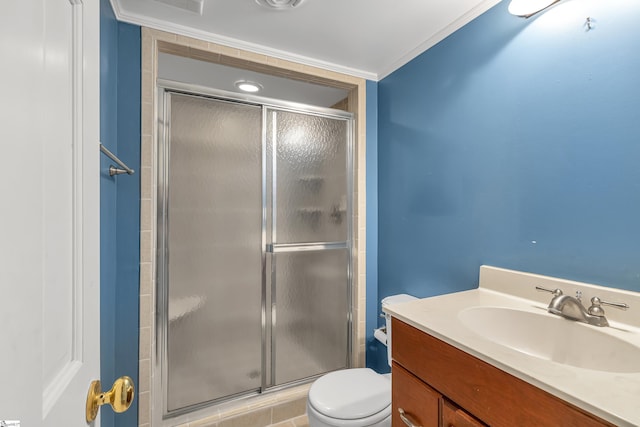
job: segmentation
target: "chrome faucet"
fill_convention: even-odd
[[[558,289],[551,290],[543,287],[536,286],[536,290],[549,292],[554,295],[546,310],[550,313],[555,314],[568,319],[578,321],[592,325],[602,327],[609,326],[604,310],[600,305],[605,305],[614,307],[625,310],[630,307],[624,303],[614,303],[603,301],[596,297],[591,298],[592,305],[587,309],[584,307],[579,299],[568,295],[563,295],[562,290]]]

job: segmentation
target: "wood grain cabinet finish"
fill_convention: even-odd
[[[401,420],[399,408],[403,410],[406,416],[415,426],[428,427],[439,427],[440,423],[440,413],[441,395],[426,384],[396,363],[392,365],[392,426],[405,426],[405,422]]]
[[[446,399],[439,393],[395,362],[393,363],[392,396],[392,425],[406,427],[485,427],[485,425]],[[401,413],[403,412],[406,422],[402,420]]]
[[[404,375],[415,375],[413,379],[424,385],[432,396],[440,395],[439,404],[440,424],[426,424],[434,421],[430,418],[422,422],[423,427],[437,425],[459,427],[488,425],[494,427],[557,427],[591,427],[614,426],[536,387],[407,324],[394,318],[392,326],[393,334],[392,346],[394,363],[393,368],[393,427],[401,427],[405,425],[397,415],[397,404],[413,408],[421,405],[413,401],[410,406],[404,403],[407,395],[397,394],[409,382]],[[423,406],[431,408],[433,404],[431,396]],[[465,416],[470,420],[466,425]]]
[[[484,424],[451,402],[446,399],[443,399],[441,405],[442,422],[441,423],[442,427],[485,427],[485,424]]]

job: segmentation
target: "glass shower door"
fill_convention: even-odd
[[[262,107],[235,103],[199,96],[165,92],[165,137],[159,151],[161,174],[159,181],[159,199],[163,207],[158,233],[160,254],[158,277],[166,288],[164,305],[168,311],[164,347],[166,408],[169,412],[259,389],[262,383],[262,206]]]
[[[352,170],[351,148],[352,120],[349,114],[320,109],[304,112],[225,99],[212,94],[190,94],[177,87],[161,87],[165,94],[158,108],[160,121],[158,144],[158,339],[161,385],[153,385],[164,393],[163,416],[169,418],[217,403],[243,397],[309,379],[326,372],[349,366],[351,342]]]
[[[351,188],[350,146],[351,124],[349,119],[273,109],[266,109],[266,140],[268,188],[267,202],[272,208],[268,222],[270,269],[268,292],[271,304],[270,332],[270,385],[275,386],[299,380],[349,366],[351,286],[351,218],[350,194]]]

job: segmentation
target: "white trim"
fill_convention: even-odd
[[[43,391],[42,400],[42,419],[46,419],[50,412],[58,401],[65,395],[65,392],[75,379],[83,365],[80,361],[71,361],[65,365],[45,388]]]
[[[212,33],[202,30],[192,28],[126,11],[121,8],[118,0],[109,0],[117,20],[128,23],[220,44],[226,46],[297,63],[374,81],[380,81],[419,55],[435,45],[500,2],[502,0],[485,0],[429,38],[404,54],[384,68],[379,72],[366,71],[316,59],[301,55]]]
[[[464,26],[490,9],[502,0],[484,0],[474,8],[467,12],[435,34],[396,60],[380,73],[378,73],[378,81],[386,77],[419,55],[435,45]]]
[[[115,15],[118,20],[120,20],[120,18],[123,14],[123,13],[119,6],[119,1],[117,0],[110,0],[110,3]]]
[[[211,42],[234,48],[243,50],[276,58],[340,73],[365,79],[377,81],[378,75],[375,73],[348,67],[280,50],[257,44],[247,42],[197,29],[192,28],[145,16],[135,13],[129,13],[120,8],[117,0],[111,0],[112,7],[117,20],[158,30]]]
[[[70,51],[71,67],[71,126],[72,168],[72,274],[71,280],[72,296],[71,308],[72,312],[71,358],[58,372],[50,383],[46,384],[42,396],[42,412],[43,420],[47,417],[58,401],[64,396],[65,391],[72,384],[83,365],[84,350],[83,345],[84,322],[83,309],[84,305],[83,294],[84,273],[83,226],[83,178],[83,95],[84,73],[83,69],[84,39],[84,5],[83,0],[69,0],[71,19],[71,47]]]
[[[72,121],[73,185],[72,193],[73,209],[72,215],[73,239],[73,280],[72,323],[73,332],[72,360],[82,362],[84,346],[83,286],[84,278],[84,215],[84,181],[83,154],[84,98],[84,7],[83,0],[72,0],[72,6],[72,92]]]

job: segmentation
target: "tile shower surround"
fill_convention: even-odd
[[[366,301],[365,262],[365,232],[366,228],[365,167],[365,80],[342,74],[224,46],[218,44],[142,27],[141,89],[142,109],[141,163],[140,300],[139,411],[139,427],[148,427],[162,424],[159,417],[153,415],[153,371],[155,339],[155,300],[156,194],[155,143],[156,137],[155,114],[155,83],[157,72],[157,51],[164,52],[309,82],[350,89],[349,104],[356,118],[356,135],[354,147],[354,224],[353,320],[353,339],[352,366],[359,367],[364,366],[365,348],[365,305]],[[224,404],[173,419],[175,425],[183,427],[258,427],[262,426],[295,427],[309,426],[305,414],[308,384],[288,389]]]

